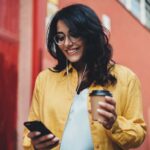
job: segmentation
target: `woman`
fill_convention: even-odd
[[[129,69],[115,63],[112,59],[112,48],[109,42],[104,29],[99,19],[92,9],[82,4],[75,4],[66,7],[57,12],[50,23],[47,39],[47,43],[50,54],[58,60],[58,64],[52,69],[47,69],[39,74],[36,81],[31,108],[29,116],[29,120],[40,120],[54,133],[39,137],[40,132],[29,132],[26,128],[24,135],[24,148],[27,149],[34,149],[32,148],[43,150],[51,148],[65,150],[91,150],[95,149],[104,150],[116,150],[127,149],[139,146],[144,140],[146,132],[146,127],[143,118],[141,100],[141,95],[139,81],[135,74]],[[100,90],[102,89],[108,90],[112,93],[113,97],[105,96],[105,101],[100,103],[99,102],[98,115],[104,117],[104,121],[93,121],[91,117],[90,104],[90,99],[89,94],[94,90]]]

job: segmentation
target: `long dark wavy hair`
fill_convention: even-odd
[[[66,67],[66,58],[63,54],[59,48],[55,43],[53,39],[57,32],[57,24],[59,20],[63,21],[67,26],[71,32],[78,34],[84,41],[85,45],[84,58],[84,62],[88,63],[87,64],[88,71],[87,76],[87,80],[86,85],[88,86],[92,83],[103,86],[111,85],[115,85],[115,84],[117,80],[114,75],[111,74],[111,69],[114,67],[115,63],[112,59],[112,47],[109,43],[108,38],[106,34],[106,29],[102,26],[101,22],[98,17],[92,9],[82,4],[74,4],[63,8],[56,13],[52,19],[49,26],[47,34],[47,46],[49,51],[52,56],[58,60],[58,64],[56,65],[54,69],[58,71],[63,71]]]

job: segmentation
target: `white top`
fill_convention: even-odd
[[[88,89],[83,89],[85,90],[81,91],[79,95],[76,94],[74,98],[74,100],[70,110],[69,116],[67,121],[66,126],[64,131],[62,140],[60,150],[94,150],[93,142],[92,140],[90,128],[89,123],[88,113],[87,104]]]

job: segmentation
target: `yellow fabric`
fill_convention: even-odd
[[[107,130],[99,123],[91,120],[91,115],[89,112],[89,122],[95,150],[119,150],[123,149],[126,150],[130,148],[139,146],[143,141],[145,137],[146,131],[146,126],[143,119],[142,110],[141,96],[139,80],[133,72],[127,68],[120,65],[115,65],[115,69],[111,72],[116,76],[117,80],[117,85],[108,87],[96,86],[92,86],[89,88],[89,92],[95,89],[106,89],[110,91],[113,95],[116,101],[116,110],[118,117],[111,130]],[[29,120],[40,120],[61,140],[69,112],[75,92],[76,87],[78,78],[77,73],[75,69],[71,69],[69,75],[67,75],[65,70],[59,73],[46,69],[48,70],[43,71],[38,75],[35,86],[29,117]],[[23,145],[25,150],[33,150],[32,145],[29,138],[27,136],[28,131],[26,128],[24,131],[24,140]],[[88,107],[90,110],[90,97],[88,97]],[[57,150],[61,147],[57,146],[54,150]]]

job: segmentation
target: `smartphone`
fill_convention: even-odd
[[[28,128],[31,132],[33,131],[37,131],[41,132],[40,136],[46,135],[50,133],[54,135],[55,138],[55,135],[48,129],[47,128],[41,121],[34,120],[36,121],[30,121],[24,122],[24,126]]]

